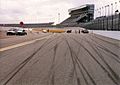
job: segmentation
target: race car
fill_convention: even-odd
[[[16,35],[27,35],[27,31],[26,33],[24,29],[18,29],[16,33]]]
[[[9,35],[16,35],[16,33],[18,29],[12,28],[8,30],[6,34]]]
[[[84,29],[80,32],[84,33],[88,33],[90,32],[86,29]]]
[[[27,34],[24,29],[20,28],[12,28],[8,30],[6,34],[9,35],[27,35]]]

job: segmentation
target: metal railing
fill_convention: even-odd
[[[95,19],[91,24],[92,24],[90,28],[89,26],[90,30],[91,28],[97,30],[109,30],[113,31],[111,30],[116,31],[120,31],[120,12],[119,14],[113,15],[107,17],[103,17]]]

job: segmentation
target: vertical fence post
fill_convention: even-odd
[[[119,12],[118,21],[118,31],[120,31],[120,14]]]
[[[104,29],[104,15],[103,17],[103,31]]]
[[[111,22],[112,27],[111,30],[113,30],[113,14],[112,17],[112,24]]]
[[[98,21],[97,26],[98,24],[98,31],[99,29],[99,18],[98,16]]]
[[[108,15],[107,17],[107,31],[108,29]]]

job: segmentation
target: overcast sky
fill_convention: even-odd
[[[80,6],[80,5],[87,4],[92,3],[90,4],[95,4],[96,8],[98,8],[106,5],[112,3],[118,2],[120,0],[0,0],[0,23],[20,23],[18,22],[23,21],[25,23],[40,23],[53,22],[58,23],[58,13],[60,13],[60,21],[62,21],[69,17],[68,13],[68,9]],[[118,7],[120,7],[120,3],[119,2]]]

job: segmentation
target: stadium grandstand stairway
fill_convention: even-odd
[[[73,25],[73,27],[78,25],[75,20],[79,17],[70,17],[68,18],[60,24],[67,27],[68,25],[68,27],[71,26],[72,27]]]

